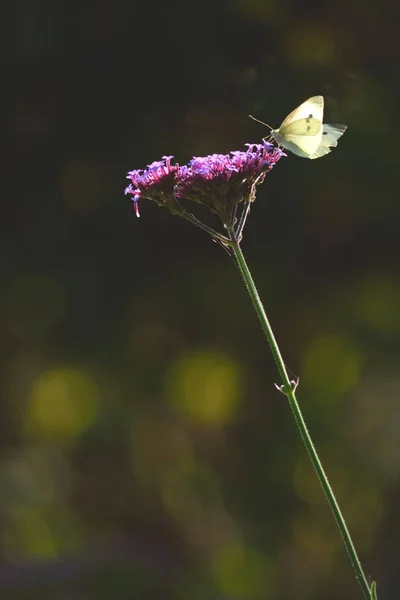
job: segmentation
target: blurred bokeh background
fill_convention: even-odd
[[[351,600],[362,597],[332,518],[301,443],[286,401],[273,387],[278,375],[238,272],[226,253],[203,232],[144,200],[139,221],[124,193],[126,172],[171,154],[182,164],[195,155],[243,149],[246,142],[258,142],[268,131],[248,118],[249,112],[277,127],[289,111],[311,95],[324,94],[326,120],[349,125],[336,150],[322,160],[308,161],[291,155],[281,160],[260,188],[245,232],[243,247],[289,368],[300,378],[299,400],[368,575],[378,581],[379,600],[399,598],[400,410],[399,150],[397,141],[399,92],[399,32],[394,2],[362,0],[327,2],[285,0],[167,1],[16,0],[16,22],[3,55],[6,87],[12,91],[1,220],[0,593],[2,600],[90,600],[94,599],[195,600]]]

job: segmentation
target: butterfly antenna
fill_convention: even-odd
[[[271,130],[272,130],[272,127],[266,123],[258,119],[251,115],[248,115],[251,119],[267,127]]]

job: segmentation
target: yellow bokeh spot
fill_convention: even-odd
[[[186,356],[180,359],[173,365],[167,378],[167,391],[171,404],[184,415],[196,421],[208,424],[221,425],[232,418],[236,413],[241,396],[242,386],[242,375],[240,367],[231,359],[224,355],[216,352],[199,352],[190,356]]]
[[[327,502],[321,486],[307,455],[298,459],[293,476],[293,485],[298,496],[304,501],[311,505],[319,505],[324,506]],[[325,466],[329,474],[329,478],[332,485],[338,498],[345,498],[353,493],[350,489],[350,484],[352,476],[346,464],[345,454],[341,452],[341,448],[331,447],[325,447],[322,454],[326,457]]]
[[[26,413],[26,421],[27,429],[34,437],[67,440],[76,437],[88,428],[96,418],[99,410],[99,391],[98,387],[90,375],[83,370],[71,368],[62,368],[44,372],[33,384]]]
[[[354,532],[365,551],[373,545],[375,536],[384,515],[384,508],[382,491],[365,482],[360,481],[357,486],[353,484],[346,496],[346,521],[351,524],[351,528]],[[362,505],[362,510],[359,509]]]
[[[314,510],[312,514],[307,511],[297,513],[292,522],[292,533],[298,547],[319,563],[319,568],[329,568],[332,564],[336,552],[339,545],[339,538],[329,518],[330,516],[325,510],[321,516]]]
[[[55,558],[65,551],[76,547],[80,541],[80,535],[74,519],[65,507],[61,506],[39,504],[37,505],[15,505],[8,514],[3,533],[7,557],[17,560],[28,557],[47,559]]]
[[[325,497],[318,479],[307,456],[299,458],[293,474],[293,486],[298,496],[304,501],[310,504],[324,504],[326,501]]]
[[[393,119],[397,113],[397,107],[395,98],[387,87],[382,85],[382,81],[378,78],[370,75],[361,71],[357,71],[349,74],[348,87],[348,92],[341,101],[341,114],[345,116],[345,122],[351,122],[351,128],[355,130],[359,135],[365,139],[368,135],[368,129],[372,121],[374,124],[374,133],[376,137],[385,134],[385,148],[388,144],[395,143],[395,137],[391,135]],[[381,210],[385,199],[382,199],[381,204],[377,208]],[[397,153],[391,153],[386,150],[385,154],[394,154],[397,161]],[[361,138],[358,142],[365,143]],[[383,106],[386,110],[381,110]]]
[[[302,360],[301,378],[303,383],[317,392],[329,394],[333,395],[345,392],[353,388],[359,380],[362,363],[360,354],[356,349],[353,343],[347,338],[338,334],[332,334],[319,337],[311,343],[304,353]]]
[[[25,507],[22,509],[15,509],[9,517],[8,530],[6,528],[6,538],[9,543],[9,548],[12,553],[20,554],[37,557],[42,559],[55,557],[58,553],[58,544],[43,516],[33,508]]]
[[[8,326],[12,332],[20,336],[40,335],[49,330],[65,314],[65,302],[64,291],[58,283],[45,273],[26,273],[16,276],[11,283],[6,298],[6,306]]]
[[[221,591],[228,596],[234,598],[248,598],[259,597],[260,594],[267,586],[270,590],[269,563],[266,557],[261,555],[252,548],[247,547],[238,541],[234,541],[220,548],[213,558],[213,563],[212,568],[215,579]]]
[[[335,40],[332,31],[321,23],[305,23],[301,24],[297,23],[292,29],[289,29],[284,40],[284,52],[289,62],[296,65],[325,65],[333,61],[336,53]]]
[[[388,333],[400,330],[400,286],[398,282],[391,278],[380,275],[370,277],[361,283],[355,301],[355,311],[358,319],[362,320],[370,327],[379,332]]]
[[[243,17],[252,18],[256,19],[258,23],[263,22],[270,26],[280,24],[287,16],[288,10],[287,3],[283,0],[232,0],[232,8]]]

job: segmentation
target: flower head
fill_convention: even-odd
[[[225,228],[234,228],[237,221],[236,212],[241,202],[245,212],[241,219],[239,228],[241,233],[251,202],[255,200],[256,186],[263,182],[266,175],[284,154],[281,150],[263,140],[262,144],[247,144],[247,151],[233,151],[228,154],[214,154],[203,157],[194,157],[187,166],[171,165],[172,156],[164,156],[161,161],[152,162],[146,170],[132,170],[126,177],[132,181],[125,190],[126,194],[132,195],[136,213],[139,217],[138,200],[142,198],[151,199],[161,206],[165,206],[173,213],[182,215],[198,225],[203,226],[187,209],[187,200],[202,204],[218,216]]]
[[[245,144],[249,147],[247,151],[234,151],[227,155],[217,154],[209,155],[205,157],[196,157],[191,160],[188,166],[181,167],[178,171],[176,177],[175,196],[181,199],[189,199],[207,206],[211,211],[217,214],[224,226],[233,226],[237,205],[243,201],[252,202],[255,197],[255,187],[264,180],[265,176],[282,156],[284,152],[263,140],[263,144]]]
[[[133,196],[133,201],[136,214],[139,218],[138,202],[139,198],[146,198],[154,201],[161,206],[165,206],[174,212],[180,212],[171,208],[176,205],[174,191],[174,177],[179,168],[178,163],[171,165],[172,156],[163,156],[161,161],[156,161],[150,164],[146,170],[139,169],[128,172],[127,177],[131,182],[125,189],[125,194],[129,194]]]

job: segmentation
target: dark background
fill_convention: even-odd
[[[309,161],[291,155],[281,160],[260,188],[245,232],[243,247],[289,368],[300,377],[299,400],[368,576],[378,581],[379,600],[396,600],[400,583],[398,572],[400,473],[399,351],[400,317],[398,172],[399,36],[394,2],[362,0],[308,2],[292,0],[170,1],[17,0],[15,22],[3,55],[7,93],[11,91],[1,222],[0,589],[1,599],[285,600],[362,598],[335,525],[301,443],[286,401],[274,388],[278,375],[238,272],[226,253],[204,233],[148,201],[141,201],[139,221],[124,193],[126,172],[172,154],[182,164],[195,155],[243,149],[246,142],[258,142],[268,131],[247,118],[249,112],[277,127],[287,113],[312,94],[324,94],[326,120],[349,125],[336,150],[321,160]],[[18,195],[8,193],[8,182]]]

